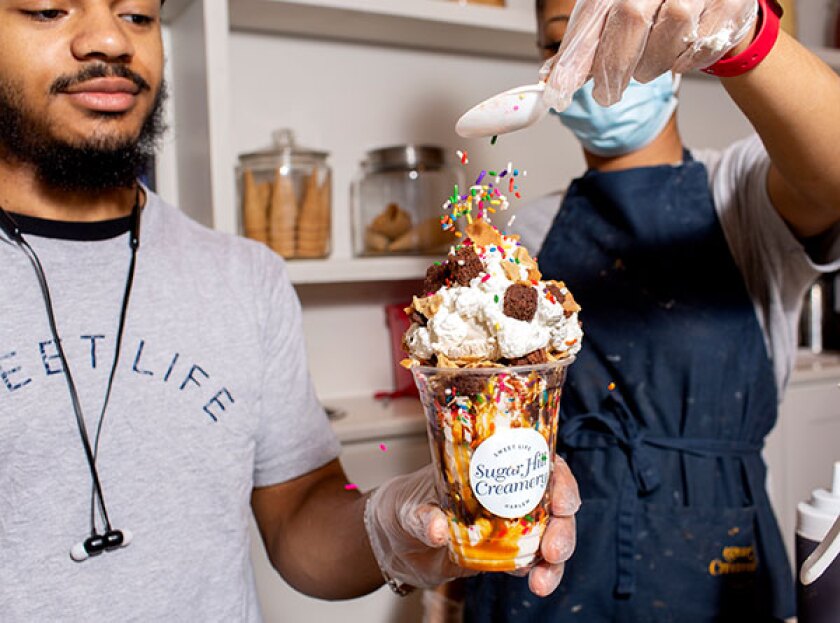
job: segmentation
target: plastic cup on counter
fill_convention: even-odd
[[[412,368],[426,417],[440,504],[449,519],[449,556],[458,566],[483,571],[508,571],[528,566],[539,560],[539,545],[550,515],[550,490],[555,453],[560,399],[568,365],[575,359],[571,358],[539,365],[492,368],[439,368],[420,366]]]

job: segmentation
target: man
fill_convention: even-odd
[[[563,275],[584,310],[588,342],[566,380],[558,445],[579,482],[583,503],[578,518],[578,547],[559,589],[546,600],[533,600],[516,578],[486,576],[468,580],[467,621],[642,622],[778,621],[794,615],[793,578],[767,494],[761,446],[772,425],[796,355],[796,325],[803,294],[818,274],[840,268],[840,167],[835,154],[840,135],[840,77],[791,37],[778,31],[779,7],[769,1],[538,0],[539,43],[550,63],[548,85],[559,120],[581,143],[588,168],[549,209],[551,216],[542,222],[540,264],[545,276]],[[671,73],[709,66],[758,132],[721,152],[693,154],[683,147],[676,121],[676,85]],[[521,226],[530,218],[526,208],[516,223]]]
[[[274,567],[300,592],[332,600],[371,592],[389,578],[393,585],[429,586],[465,573],[448,562],[446,518],[435,504],[430,468],[388,482],[368,496],[345,490],[347,480],[336,457],[340,448],[313,393],[306,366],[298,303],[281,260],[261,245],[201,228],[134,181],[155,147],[164,92],[159,0],[0,0],[0,255],[2,265],[0,339],[0,620],[9,621],[255,621],[260,619],[248,553],[247,522],[251,505]],[[563,462],[557,461],[552,519],[541,547],[545,560],[529,572],[533,592],[545,596],[556,587],[574,542],[575,484]]]

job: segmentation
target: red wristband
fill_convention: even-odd
[[[748,47],[736,56],[722,59],[701,71],[718,77],[734,77],[739,76],[753,69],[765,58],[773,47],[778,37],[783,10],[776,0],[758,0],[758,18],[757,33]]]

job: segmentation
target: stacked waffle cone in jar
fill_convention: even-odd
[[[295,229],[298,209],[293,181],[289,175],[284,175],[277,169],[272,187],[269,221],[269,246],[279,254],[285,257],[293,257],[295,252]]]
[[[326,161],[327,153],[297,147],[291,130],[281,129],[273,133],[274,148],[240,155],[240,179],[242,230],[247,237],[263,242],[276,252],[286,258],[312,258],[328,256],[330,237],[330,170]]]
[[[271,192],[271,183],[258,184],[250,170],[246,170],[243,175],[242,203],[243,207],[243,227],[245,236],[264,243],[268,244],[268,228],[269,200]]]
[[[317,258],[326,256],[330,230],[330,180],[328,175],[321,175],[324,179],[319,182],[319,172],[316,168],[309,175],[304,192],[304,197],[297,221],[296,257],[305,258]]]

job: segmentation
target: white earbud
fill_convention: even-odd
[[[133,534],[127,530],[110,530],[103,535],[94,534],[84,541],[76,544],[71,548],[70,553],[71,559],[77,562],[82,562],[91,556],[100,554],[104,551],[108,551],[113,550],[127,546],[133,538]]]
[[[70,551],[70,558],[76,562],[81,562],[88,558],[89,556],[85,548],[85,542],[79,542],[72,547]]]

